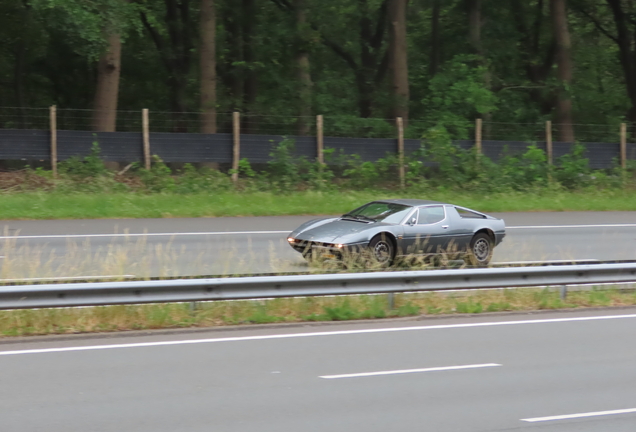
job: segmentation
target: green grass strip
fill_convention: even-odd
[[[488,194],[433,191],[429,194],[423,193],[379,190],[375,191],[295,192],[280,195],[267,192],[241,193],[228,192],[203,194],[150,194],[128,193],[63,194],[51,192],[8,194],[0,195],[0,219],[84,219],[107,218],[159,218],[184,217],[260,216],[341,214],[371,200],[387,198],[408,198],[431,199],[453,203],[485,212],[556,211],[636,211],[636,190],[594,190],[575,192],[564,191],[529,193],[515,192]]]

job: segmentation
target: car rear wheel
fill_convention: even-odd
[[[369,249],[371,256],[375,263],[380,265],[383,267],[387,267],[391,265],[393,261],[395,254],[395,248],[392,240],[385,235],[377,235],[370,241],[369,245]]]
[[[486,233],[477,233],[472,239],[467,254],[464,259],[467,264],[477,266],[487,266],[492,257],[494,249],[492,239]]]

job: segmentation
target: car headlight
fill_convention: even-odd
[[[287,240],[290,243],[295,243],[296,241],[296,239],[292,237],[288,237]]]

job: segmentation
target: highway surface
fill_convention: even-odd
[[[636,308],[618,310],[559,312],[433,319],[428,318],[325,324],[245,327],[200,331],[118,334],[109,337],[89,336],[6,340],[0,343],[0,430],[27,432],[178,432],[302,432],[403,431],[460,432],[524,431],[559,432],[633,432],[636,428]]]
[[[143,277],[148,276],[213,275],[307,271],[307,265],[300,255],[287,245],[286,235],[302,222],[314,218],[307,216],[286,217],[199,218],[195,219],[144,219],[56,221],[0,221],[4,233],[0,241],[0,279],[51,277],[113,276],[124,275]],[[560,213],[511,213],[494,215],[506,219],[507,236],[494,255],[493,262],[596,259],[601,260],[636,259],[636,212],[564,212]]]

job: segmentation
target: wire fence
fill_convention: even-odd
[[[285,116],[242,113],[240,117],[240,134],[288,136],[315,136],[317,132],[317,116]],[[354,116],[341,115],[337,116],[324,116],[323,129],[324,136],[359,138],[396,138],[396,119],[382,118],[361,118]],[[546,142],[546,123],[510,123],[482,122],[481,136],[483,140],[530,142]],[[201,112],[172,112],[150,111],[149,116],[149,132],[202,133],[204,123]],[[0,129],[39,130],[49,130],[51,126],[50,108],[34,108],[0,107]],[[471,120],[437,121],[411,119],[405,123],[404,136],[408,139],[420,139],[427,136],[433,128],[444,127],[452,140],[475,140],[475,122]],[[579,142],[617,143],[620,138],[620,124],[572,124],[575,138]],[[57,108],[56,113],[57,130],[82,131],[94,131],[93,125],[96,114],[95,110]],[[142,132],[142,111],[121,110],[116,113],[116,132]],[[216,132],[221,133],[233,133],[233,113],[221,112],[216,114]],[[554,123],[551,127],[553,141],[560,141],[561,131],[567,126]],[[636,124],[627,123],[627,139],[631,142],[636,142]]]

